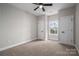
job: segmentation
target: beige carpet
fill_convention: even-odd
[[[52,41],[48,40],[49,41],[34,41],[27,43],[24,44],[13,48],[11,48],[1,52],[0,53],[1,56],[65,56],[63,55],[68,56],[73,56],[74,54],[74,56],[78,55],[76,49],[72,46],[71,46],[60,44],[57,42],[56,41]]]

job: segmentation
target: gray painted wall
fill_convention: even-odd
[[[67,16],[71,15],[75,15],[75,6],[71,7],[68,8],[64,9],[63,9],[59,11],[59,17]]]
[[[22,42],[35,39],[37,38],[37,31],[36,33],[37,29],[37,24],[36,26],[37,22],[37,17],[36,16],[23,11],[19,9],[8,4],[0,4],[0,49],[3,48],[8,47],[8,46],[16,44]]]
[[[76,42],[76,46],[78,49],[79,51],[79,4],[77,4],[76,9],[76,13],[75,26],[75,35],[76,37],[75,36]]]

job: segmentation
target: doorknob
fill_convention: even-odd
[[[60,32],[63,33],[64,33],[64,31]]]
[[[43,31],[44,30],[40,31],[43,32]]]

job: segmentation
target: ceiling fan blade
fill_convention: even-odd
[[[43,4],[43,6],[52,6],[54,4],[50,3],[45,4],[47,3]]]
[[[45,13],[45,8],[43,7],[42,8],[42,9]]]
[[[32,3],[36,5],[40,5],[40,3]]]
[[[38,6],[33,10],[35,11],[40,7]]]

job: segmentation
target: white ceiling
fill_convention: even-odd
[[[37,6],[31,3],[12,3],[11,5],[15,6],[23,10],[31,13],[38,16],[41,15],[45,14],[46,13],[41,10],[43,9],[40,9],[40,8],[35,11],[34,12],[34,8],[38,7]],[[52,15],[53,14],[58,13],[59,10],[66,8],[71,7],[75,5],[74,3],[53,3],[53,6],[51,6],[45,7],[46,12],[48,15]]]

